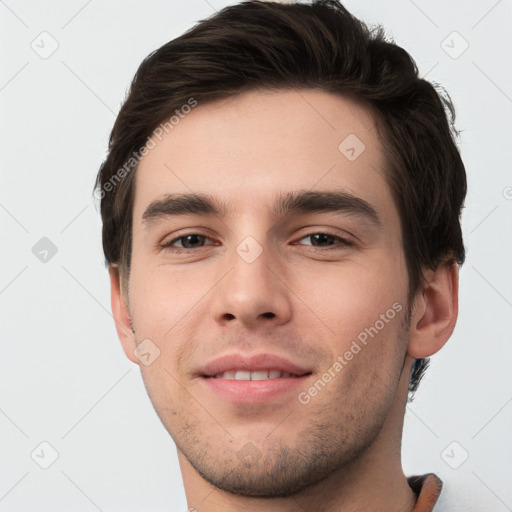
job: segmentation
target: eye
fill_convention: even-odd
[[[353,246],[354,243],[340,236],[334,235],[327,233],[320,232],[318,233],[312,233],[305,236],[298,240],[302,240],[309,239],[311,242],[311,244],[300,244],[303,245],[310,245],[316,247],[323,247],[329,249],[336,249],[343,248],[341,246]]]
[[[180,249],[186,250],[192,250],[199,247],[203,247],[205,245],[213,245],[211,244],[205,244],[205,240],[211,240],[206,236],[195,233],[190,233],[173,239],[161,245],[162,248],[175,251],[176,252],[181,252]],[[179,245],[174,245],[178,243]]]
[[[198,249],[207,245],[217,245],[211,239],[204,235],[196,233],[191,233],[182,235],[162,244],[160,248],[177,253],[194,251],[194,249]],[[297,241],[308,240],[311,242],[297,245],[308,245],[326,250],[335,250],[354,245],[354,243],[345,238],[335,235],[323,232],[319,232],[306,235],[301,238]],[[212,243],[207,243],[209,241]]]

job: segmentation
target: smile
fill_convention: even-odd
[[[219,379],[242,380],[248,381],[249,380],[263,380],[284,378],[295,377],[299,376],[288,372],[282,372],[278,370],[273,370],[267,371],[263,370],[259,371],[233,370],[235,371],[227,371],[214,375],[213,378]]]

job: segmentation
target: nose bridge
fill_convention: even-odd
[[[279,255],[273,251],[270,243],[259,237],[260,241],[251,235],[243,238],[234,249],[227,263],[232,269],[226,276],[217,293],[213,313],[218,322],[223,322],[236,320],[248,326],[265,320],[280,323],[287,322],[291,313],[291,304],[285,287],[281,280],[276,277],[279,266]]]
[[[264,242],[260,243],[253,236],[246,236],[236,247],[232,259],[233,269],[232,276],[234,285],[239,288],[239,291],[250,297],[251,293],[251,288],[254,292],[253,295],[256,296],[266,291],[269,292],[273,281],[270,276],[273,276],[272,267],[277,265],[276,259],[272,256],[269,244]]]

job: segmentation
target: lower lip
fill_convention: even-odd
[[[207,389],[211,391],[221,398],[234,403],[265,403],[277,399],[298,389],[305,386],[305,381],[311,375],[305,375],[300,377],[287,377],[275,379],[257,380],[241,380],[218,378],[212,378],[202,377],[201,379]]]

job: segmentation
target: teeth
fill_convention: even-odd
[[[243,370],[237,371],[227,371],[220,374],[215,375],[214,378],[218,378],[240,380],[262,380],[293,377],[297,377],[287,372],[281,372],[276,370],[266,371],[264,370],[251,372]]]
[[[268,379],[268,371],[253,371],[255,372],[251,372],[250,377],[251,380],[263,380]]]

